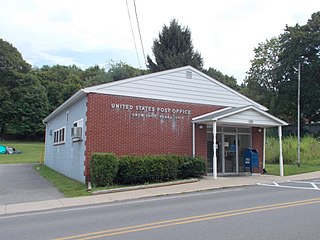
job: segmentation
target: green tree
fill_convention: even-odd
[[[292,27],[286,26],[285,32],[281,35],[280,40],[281,50],[279,56],[279,66],[277,69],[276,73],[279,80],[279,103],[282,110],[282,114],[295,120],[297,115],[297,85],[298,75],[297,70],[299,62],[301,65],[301,110],[302,116],[310,121],[320,121],[320,103],[319,99],[320,79],[320,12],[315,12],[305,25],[301,26],[297,24]]]
[[[6,76],[6,75],[15,73],[16,72],[24,73],[29,71],[31,70],[31,66],[23,59],[19,51],[9,43],[0,38],[0,77]],[[5,81],[6,79],[1,78],[1,82]]]
[[[154,40],[152,50],[156,62],[153,62],[149,55],[147,57],[149,71],[155,72],[174,68],[183,66],[190,65],[198,69],[202,69],[203,65],[203,60],[199,52],[195,51],[192,42],[191,36],[191,32],[188,27],[182,27],[175,18],[170,22],[170,26],[168,27],[164,25],[161,32],[159,34],[159,38]]]
[[[71,66],[54,65],[53,67],[47,66],[43,66],[42,68],[34,70],[36,74],[40,80],[42,85],[45,87],[49,104],[49,112],[52,112],[54,110],[85,85],[85,81],[81,78],[84,71],[75,65]]]
[[[101,68],[97,65],[95,65],[95,66],[87,68],[83,73],[80,78],[84,81],[84,85],[87,87],[104,83],[108,82],[110,80],[108,80],[106,72],[104,68]]]
[[[278,88],[279,82],[276,73],[276,71],[279,65],[278,61],[280,52],[280,46],[279,39],[275,37],[263,43],[259,43],[258,47],[254,48],[254,58],[251,62],[251,66],[244,81],[245,87],[242,91],[244,94],[265,106],[274,114],[277,114],[278,106],[277,108]]]
[[[14,114],[13,109],[14,111],[15,101],[13,97],[12,99],[13,90],[26,82],[25,74],[31,70],[31,66],[24,60],[18,50],[9,43],[0,38],[0,92],[1,90],[0,99],[0,135],[6,134],[8,124],[13,120]]]
[[[101,68],[98,66],[91,67],[85,70],[82,76],[84,80],[85,84],[86,87],[105,83],[133,77],[142,75],[147,73],[147,70],[143,70],[141,69],[135,68],[121,61],[117,62],[110,60],[107,65],[107,71],[103,68]]]
[[[107,74],[108,83],[110,81],[115,81],[129,78],[142,75],[147,73],[147,71],[136,68],[133,67],[127,64],[120,61],[115,63],[112,61],[110,61],[109,64]]]
[[[32,138],[43,135],[44,127],[42,121],[48,113],[48,101],[45,88],[41,85],[39,81],[31,71],[29,74],[25,74],[26,83],[16,87],[11,90],[11,97],[14,102],[11,109],[12,117],[10,121],[7,126],[10,133],[19,136],[27,136]]]
[[[204,69],[202,71],[206,74],[224,84],[238,91],[241,89],[237,83],[237,79],[232,76],[231,77],[222,73],[222,72],[216,69],[210,67],[208,70]]]

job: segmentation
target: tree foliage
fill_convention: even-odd
[[[237,81],[232,75],[231,77],[222,73],[222,72],[214,68],[209,67],[209,69],[208,70],[204,69],[202,71],[209,76],[213,78],[235,90],[240,90],[240,88],[238,84],[237,85]]]
[[[11,109],[12,117],[10,122],[8,122],[8,128],[12,134],[23,136],[28,136],[32,138],[43,135],[44,127],[42,121],[46,116],[48,112],[48,101],[45,88],[41,85],[38,79],[34,79],[34,75],[29,74],[25,77],[30,79],[29,84],[25,84],[20,86],[13,89],[11,93],[11,98],[14,102]]]
[[[49,103],[49,112],[52,112],[54,110],[76,92],[84,86],[84,82],[81,78],[81,75],[84,71],[74,65],[72,66],[66,66],[56,65],[51,67],[49,66],[43,66],[42,68],[35,70],[35,74],[37,75],[40,80],[42,85],[45,87],[47,96]]]
[[[147,55],[148,67],[152,72],[155,72],[174,68],[183,66],[190,65],[198,69],[202,69],[203,65],[203,60],[199,52],[195,51],[192,42],[191,36],[191,32],[188,27],[182,27],[175,18],[170,23],[169,27],[165,25],[163,26],[162,30],[159,34],[159,38],[154,40],[152,50],[156,62],[153,62],[149,55],[148,57]]]
[[[251,60],[251,67],[247,73],[248,75],[244,81],[247,87],[244,91],[245,94],[252,99],[266,106],[273,114],[277,113],[277,109],[278,86],[278,82],[276,74],[276,69],[278,66],[278,62],[280,51],[280,46],[279,39],[275,37],[263,43],[259,43],[258,47],[254,48],[255,55],[253,60]]]
[[[115,81],[119,80],[133,77],[146,74],[148,71],[136,68],[133,67],[127,64],[120,61],[115,63],[110,61],[107,73],[107,77],[108,81]]]
[[[259,45],[255,50],[255,56],[251,63],[251,67],[248,72],[248,75],[244,82],[246,87],[245,92],[248,96],[256,100],[267,107],[276,115],[285,119],[290,122],[297,121],[297,105],[298,65],[301,64],[301,107],[302,117],[310,121],[320,121],[320,105],[318,93],[320,88],[320,12],[315,12],[311,17],[306,24],[301,26],[297,24],[293,27],[287,26],[282,34],[277,38],[273,38]]]
[[[34,115],[37,114],[42,118],[42,108],[46,111],[47,105],[46,106],[47,101],[45,95],[40,91],[44,89],[39,88],[38,94],[39,94],[38,98],[30,97],[30,89],[36,88],[39,86],[39,82],[29,74],[31,67],[22,57],[18,50],[9,43],[1,39],[0,40],[0,92],[1,90],[0,99],[0,135],[6,133],[8,129],[15,129],[16,132],[21,135],[26,134],[33,136],[38,133],[43,131],[43,126],[40,120],[35,120]],[[38,111],[30,112],[27,110],[38,105],[38,100],[43,106]],[[21,116],[19,109],[23,110],[24,114]]]
[[[280,36],[281,50],[279,57],[279,67],[277,71],[277,76],[279,80],[279,97],[279,103],[282,107],[282,114],[289,116],[297,116],[297,93],[297,84],[298,74],[297,69],[300,62],[301,66],[301,107],[302,117],[311,121],[320,121],[320,103],[319,99],[320,79],[320,12],[315,12],[311,17],[306,24],[302,26],[296,25],[292,27],[286,26],[285,32]]]

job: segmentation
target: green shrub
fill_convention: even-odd
[[[117,177],[117,182],[121,184],[133,184],[142,183],[161,182],[179,179],[194,177],[200,177],[204,175],[206,171],[206,166],[205,161],[199,158],[186,157],[182,156],[172,155],[157,155],[153,156],[125,156],[120,158],[119,163],[119,169]]]
[[[152,182],[160,182],[172,180],[177,178],[177,171],[178,161],[174,159],[169,156],[161,155],[154,156],[125,156],[120,158],[119,165],[119,169],[117,177],[117,181],[122,184],[130,184]]]
[[[91,158],[90,166],[91,180],[93,185],[99,187],[109,186],[112,185],[117,175],[118,170],[119,166],[119,161],[115,155],[111,153],[94,153]]]
[[[124,156],[119,159],[119,168],[117,176],[117,182],[121,183],[122,184],[128,184],[141,183],[145,182],[145,179],[147,179],[149,174],[148,173],[146,164],[144,158],[139,156]]]
[[[180,173],[180,178],[184,179],[187,178],[198,178],[202,176],[206,173],[206,163],[202,158],[198,157],[192,158],[194,157],[184,157],[182,162],[181,162],[180,168],[181,166]]]
[[[150,177],[149,181],[154,182],[160,182],[173,180],[177,178],[178,172],[178,160],[173,157],[169,155],[161,155],[157,156],[148,156],[148,161],[150,173]]]

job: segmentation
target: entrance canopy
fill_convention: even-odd
[[[279,142],[280,148],[280,155],[279,159],[280,167],[280,176],[283,176],[283,167],[282,144],[282,126],[288,125],[286,122],[254,106],[250,106],[238,107],[229,107],[225,108],[196,117],[192,119],[193,127],[193,154],[195,157],[195,125],[198,124],[212,125],[213,129],[213,147],[212,145],[213,153],[213,175],[214,179],[217,179],[217,147],[216,145],[217,125],[237,126],[248,127],[259,127],[264,129],[263,152],[263,169],[265,166],[265,148],[266,128],[273,127],[278,127]]]
[[[239,107],[235,108],[229,107],[213,112],[209,113],[196,117],[192,119],[193,123],[202,124],[211,124],[215,121],[222,125],[246,126],[255,127],[259,127],[264,128],[281,126],[288,125],[287,123],[266,112],[259,109],[253,106],[246,106],[244,107]]]

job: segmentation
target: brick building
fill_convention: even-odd
[[[179,68],[104,84],[83,89],[79,91],[43,120],[46,125],[46,143],[45,164],[63,174],[82,182],[90,182],[90,158],[93,152],[111,152],[119,156],[133,154],[137,155],[156,154],[175,154],[200,156],[207,159],[208,173],[212,173],[215,178],[219,174],[240,174],[243,170],[243,151],[248,148],[255,148],[259,153],[259,167],[257,171],[262,171],[264,158],[264,140],[265,128],[278,126],[281,145],[281,126],[286,125],[285,122],[269,114],[266,108],[190,66]]]

